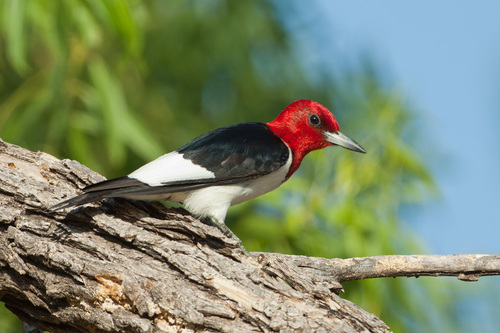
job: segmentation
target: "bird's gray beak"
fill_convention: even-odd
[[[325,139],[329,142],[342,147],[353,151],[362,153],[366,153],[366,151],[356,142],[354,140],[343,134],[339,131],[333,132],[329,132],[325,131],[324,134]]]

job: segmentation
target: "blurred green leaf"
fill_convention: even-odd
[[[0,302],[0,332],[5,333],[18,333],[22,331],[21,323],[20,321],[17,317],[13,316],[11,312],[7,310],[4,304]]]
[[[4,0],[3,5],[2,16],[3,28],[5,32],[5,38],[9,46],[6,51],[6,55],[13,68],[20,73],[25,73],[28,71],[29,67],[27,60],[26,44],[27,40],[25,37],[25,0]]]

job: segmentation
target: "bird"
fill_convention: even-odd
[[[48,208],[53,211],[98,201],[105,198],[115,197],[144,200],[164,200],[182,203],[187,210],[199,218],[207,218],[227,236],[239,240],[225,224],[225,218],[229,207],[260,196],[277,188],[291,177],[299,167],[303,159],[309,152],[331,146],[339,146],[359,153],[367,153],[357,142],[340,132],[339,124],[331,112],[320,103],[310,100],[297,100],[289,105],[272,121],[267,123],[255,122],[242,123],[218,128],[201,135],[174,151],[163,155],[139,168],[126,176],[95,183],[84,188],[82,194]]]

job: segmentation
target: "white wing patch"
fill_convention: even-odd
[[[170,153],[163,155],[149,163],[145,165],[128,175],[130,177],[138,180],[151,186],[161,186],[166,183],[178,181],[201,179],[215,178],[214,173],[200,166],[193,163],[189,160],[186,159],[179,153],[175,151]]]

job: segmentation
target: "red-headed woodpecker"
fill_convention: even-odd
[[[200,217],[207,217],[227,235],[235,237],[223,222],[230,206],[249,200],[275,189],[288,179],[298,168],[305,155],[312,151],[334,145],[340,146],[353,151],[365,153],[364,149],[354,141],[340,132],[338,123],[332,114],[321,104],[308,100],[299,100],[286,107],[275,120],[269,123],[250,122],[215,129],[196,138],[175,151],[168,153],[145,165],[125,177],[108,180],[85,187],[83,194],[52,206],[51,211],[96,201],[108,197],[117,197],[137,199],[164,199],[169,201],[180,202],[192,213]]]

